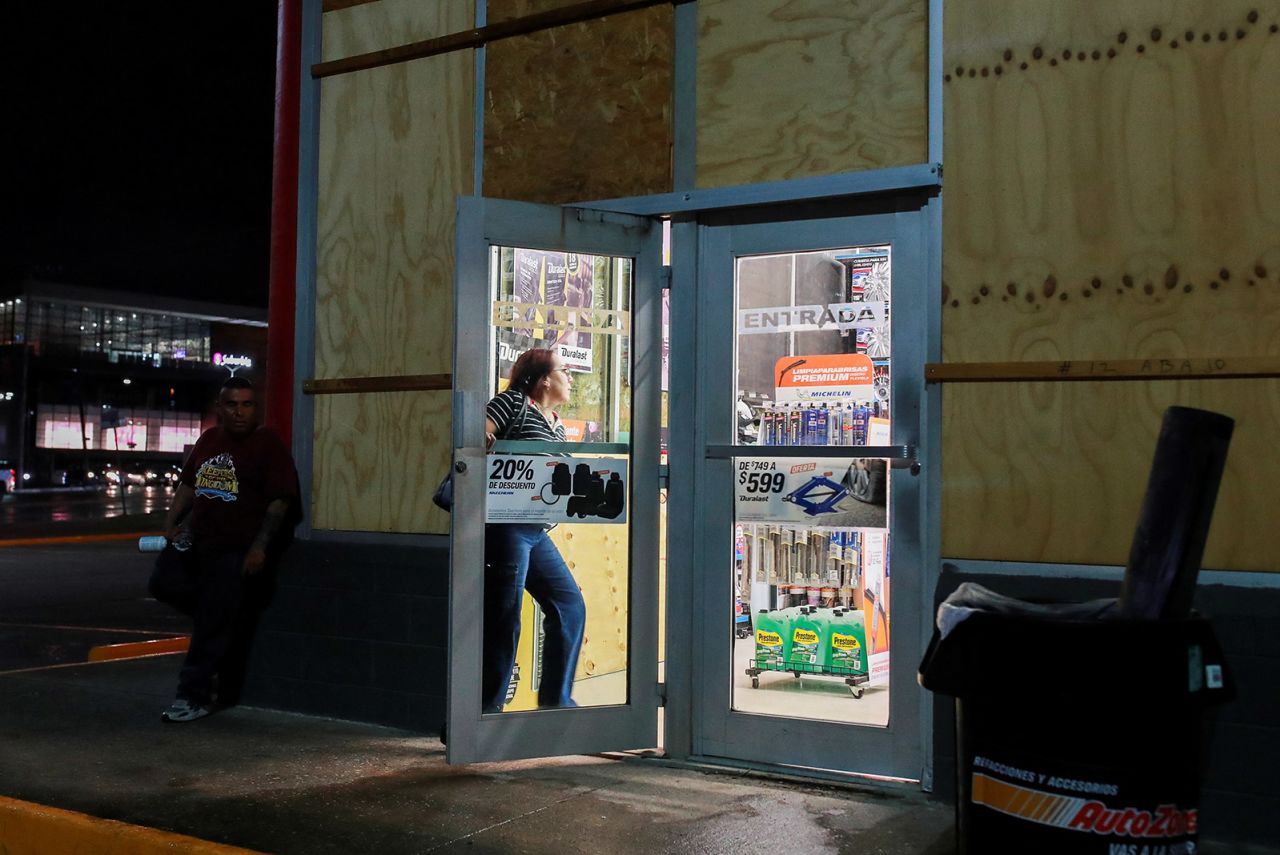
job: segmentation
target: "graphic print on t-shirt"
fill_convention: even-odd
[[[205,461],[198,469],[195,476],[195,493],[197,497],[217,498],[227,502],[236,502],[239,491],[239,487],[233,459],[229,453],[221,453]]]

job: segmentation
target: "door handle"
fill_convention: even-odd
[[[705,457],[709,459],[724,459],[742,456],[751,457],[803,458],[818,457],[841,458],[882,458],[890,460],[893,466],[904,466],[917,459],[917,447],[912,445],[866,446],[808,446],[804,445],[782,446],[760,445],[717,445],[706,445]]]
[[[922,470],[922,465],[919,459],[914,458],[904,459],[891,458],[889,461],[889,467],[897,469],[906,468],[912,476],[918,476]]]

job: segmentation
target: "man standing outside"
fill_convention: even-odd
[[[299,501],[296,468],[287,447],[273,432],[259,427],[260,416],[254,389],[249,380],[232,376],[221,387],[216,405],[218,425],[201,435],[184,465],[164,527],[169,544],[159,556],[148,587],[154,597],[192,616],[194,624],[190,644],[179,678],[176,700],[160,716],[167,722],[189,722],[209,715],[217,676],[219,704],[234,703],[258,608],[264,605],[270,568],[297,520]]]

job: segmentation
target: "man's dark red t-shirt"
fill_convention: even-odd
[[[295,467],[288,449],[273,432],[261,427],[244,437],[236,438],[220,426],[206,431],[197,441],[180,474],[180,483],[192,488],[195,494],[191,514],[191,531],[194,545],[201,550],[243,550],[248,548],[261,528],[267,507],[274,499],[288,499],[295,510],[298,502],[298,481]]]

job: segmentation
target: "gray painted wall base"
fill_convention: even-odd
[[[1194,608],[1210,619],[1238,685],[1238,699],[1217,711],[1209,727],[1211,734],[1207,771],[1201,802],[1200,831],[1202,839],[1275,844],[1274,817],[1280,814],[1280,793],[1274,785],[1275,770],[1280,767],[1280,723],[1273,712],[1280,706],[1280,635],[1274,630],[1275,616],[1280,613],[1280,589],[1207,584],[1214,574],[1205,574],[1197,591]],[[1072,578],[1041,574],[1001,575],[963,573],[945,564],[937,589],[936,602],[940,602],[962,582],[973,581],[1006,595],[1043,602],[1067,602],[1119,596],[1119,583],[1113,580]],[[935,797],[954,803],[956,791],[955,721],[953,700],[935,695],[935,746],[934,751]],[[1090,697],[1088,668],[1107,668],[1107,651],[1081,651],[1079,663],[1063,664],[1063,680],[1078,685],[1082,713],[1089,708],[1106,710],[1106,699]],[[1171,751],[1196,749],[1197,735],[1189,734],[1185,744],[1168,746]]]
[[[415,546],[311,541],[298,541],[288,551],[279,569],[277,593],[259,623],[243,696],[245,704],[437,733],[445,715],[449,549],[438,545]]]

